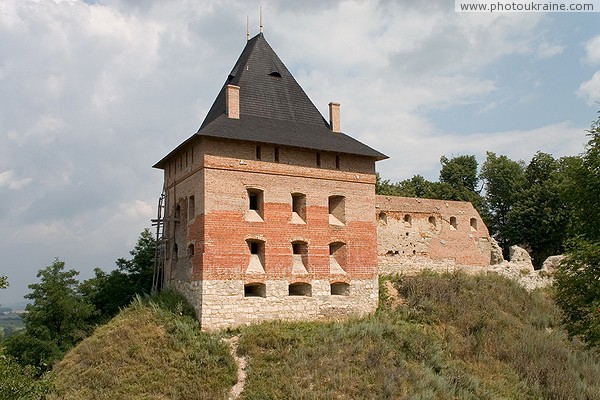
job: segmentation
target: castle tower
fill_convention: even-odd
[[[165,216],[163,234],[165,252],[162,286],[178,288],[194,306],[203,329],[216,329],[272,319],[303,320],[369,313],[376,309],[378,297],[377,270],[377,245],[375,215],[375,162],[388,157],[341,132],[339,103],[329,103],[330,121],[326,121],[264,38],[261,32],[247,43],[198,131],[153,166],[164,170]]]

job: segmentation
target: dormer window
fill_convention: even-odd
[[[281,78],[282,76],[278,71],[274,71],[270,73],[269,72],[269,76],[271,76],[273,78]]]

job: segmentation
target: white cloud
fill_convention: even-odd
[[[28,185],[32,182],[32,178],[27,177],[18,179],[13,175],[15,175],[13,170],[7,170],[0,173],[0,188],[5,187],[11,190],[19,190]]]
[[[154,207],[147,202],[139,199],[132,203],[127,203],[119,204],[119,210],[121,214],[130,218],[143,218],[147,220],[153,217]]]
[[[594,73],[591,79],[582,83],[578,89],[577,94],[581,97],[585,99],[588,105],[593,106],[600,101],[600,70]]]
[[[566,46],[559,44],[554,43],[554,44],[544,41],[538,47],[537,51],[537,55],[539,58],[546,59],[551,58],[557,55],[562,53]]]
[[[65,124],[61,117],[50,115],[41,115],[34,123],[33,125],[26,127],[24,132],[21,132],[14,130],[9,131],[7,135],[8,139],[15,142],[20,145],[23,145],[31,141],[35,141],[40,144],[46,145],[54,141],[58,135],[64,132]]]
[[[588,41],[585,46],[586,51],[586,55],[584,60],[592,64],[600,64],[600,35],[598,35]]]

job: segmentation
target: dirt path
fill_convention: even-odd
[[[237,365],[237,382],[231,389],[229,393],[228,400],[234,400],[238,399],[242,392],[244,388],[246,378],[246,374],[245,370],[246,366],[246,359],[243,357],[238,357],[237,351],[239,336],[235,336],[224,340],[229,346],[231,350],[231,354],[235,361]]]

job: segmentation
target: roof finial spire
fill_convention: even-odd
[[[263,23],[262,10],[262,6],[260,6],[260,33],[263,33]]]
[[[247,16],[247,41],[251,40],[250,39],[250,35],[249,20],[249,16]]]

